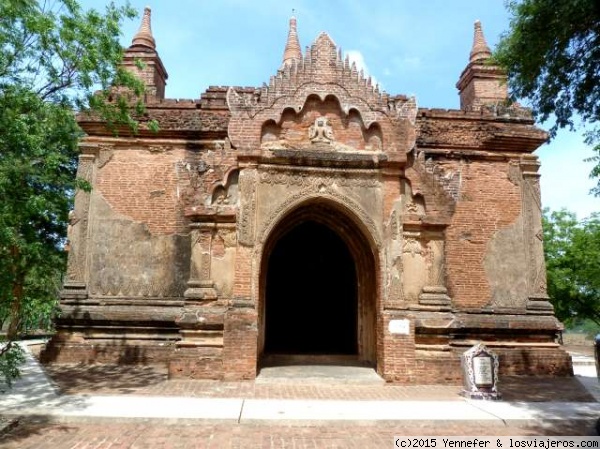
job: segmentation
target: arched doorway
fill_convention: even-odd
[[[271,232],[264,246],[262,255],[260,285],[260,328],[259,349],[261,354],[342,355],[355,357],[361,362],[376,366],[376,327],[377,267],[374,246],[354,217],[341,207],[328,201],[315,199],[298,207],[283,218]]]
[[[357,354],[357,319],[358,311],[356,270],[354,260],[347,245],[336,233],[326,225],[310,220],[297,225],[279,238],[270,254],[268,262],[265,297],[265,353],[324,354]]]

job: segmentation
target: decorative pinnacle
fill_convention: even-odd
[[[490,58],[492,54],[490,49],[485,39],[480,21],[476,20],[474,24],[474,33],[473,46],[470,55],[470,62],[481,61]]]
[[[297,24],[295,16],[290,17],[288,36],[283,56],[282,68],[288,65],[291,65],[294,60],[298,62],[302,60],[302,54],[300,45],[297,33]]]
[[[139,29],[132,41],[132,46],[138,45],[148,47],[152,49],[156,49],[155,41],[152,34],[151,25],[151,9],[148,5],[144,8],[144,12],[141,24]]]

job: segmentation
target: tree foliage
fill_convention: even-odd
[[[103,14],[95,10],[83,11],[75,0],[57,0],[49,2],[33,0],[1,0],[0,6],[0,323],[8,324],[5,342],[0,344],[0,374],[8,385],[18,373],[20,347],[12,342],[22,333],[50,325],[66,260],[64,246],[68,213],[71,208],[75,188],[90,188],[76,177],[78,139],[83,135],[76,122],[75,113],[86,110],[99,115],[110,123],[124,123],[135,126],[134,114],[142,109],[141,101],[130,100],[141,97],[144,87],[139,80],[118,66],[124,54],[119,39],[121,21],[136,14],[129,6],[117,7],[110,3]],[[122,87],[130,93],[129,98],[121,96],[115,101],[108,101],[110,89]]]
[[[510,0],[506,3],[512,16],[509,31],[500,39],[494,58],[508,70],[509,87],[513,96],[530,100],[535,114],[542,121],[555,118],[550,132],[554,135],[559,128],[567,127],[573,129],[579,119],[593,128],[587,133],[587,143],[594,145],[597,155],[592,158],[597,164],[590,175],[598,178],[598,184],[593,190],[596,195],[600,195],[600,2],[596,0]]]
[[[550,213],[546,208],[543,218],[544,246],[548,280],[548,293],[554,306],[557,317],[569,325],[586,319],[590,319],[600,326],[600,214],[594,214],[583,222],[578,222],[575,215],[571,212],[565,210],[557,211]]]

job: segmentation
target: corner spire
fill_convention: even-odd
[[[484,37],[480,21],[476,20],[474,26],[474,35],[473,44],[468,63],[461,74],[456,86],[459,90],[461,109],[468,111],[479,111],[483,106],[490,105],[496,105],[506,101],[508,97],[506,72],[502,68],[495,64],[486,63],[491,58],[492,53]]]
[[[147,99],[160,100],[164,99],[166,82],[168,75],[160,57],[156,49],[155,41],[152,35],[151,24],[151,11],[150,7],[145,7],[140,27],[133,38],[131,46],[125,50],[122,66],[142,80],[145,84],[146,88],[145,94]],[[137,63],[141,61],[143,65]]]
[[[470,55],[469,61],[472,62],[484,60],[490,58],[492,54],[490,49],[485,39],[480,21],[476,20],[474,24],[474,33],[473,46]]]
[[[298,62],[302,60],[302,54],[300,45],[297,33],[297,24],[295,16],[290,17],[288,36],[283,56],[282,68],[288,65],[291,65],[293,61]]]
[[[132,46],[142,46],[150,48],[154,50],[156,49],[155,41],[152,34],[151,25],[151,10],[149,6],[144,7],[144,12],[141,24],[139,29],[132,41]]]

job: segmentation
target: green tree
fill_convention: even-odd
[[[586,319],[594,321],[600,327],[600,214],[594,214],[589,218],[581,222],[577,221],[576,216],[571,212],[565,210],[550,212],[546,209],[543,216],[544,248],[546,262],[548,282],[548,293],[554,306],[557,317],[567,325],[571,325]]]
[[[552,136],[560,128],[566,127],[573,129],[579,120],[590,127],[586,135],[587,144],[595,145],[594,150],[597,154],[590,159],[596,163],[589,177],[598,178],[598,183],[592,191],[596,195],[600,195],[600,2],[596,0],[510,0],[506,3],[511,15],[510,28],[501,39],[494,56],[497,62],[507,69],[511,94],[517,98],[525,98],[529,100],[537,117],[543,122],[553,117]]]
[[[67,220],[75,188],[90,188],[76,177],[78,139],[83,136],[74,113],[86,111],[100,116],[110,124],[126,123],[135,127],[134,115],[144,109],[139,99],[144,89],[142,82],[118,66],[124,54],[119,41],[121,21],[136,15],[130,6],[117,7],[110,3],[103,14],[94,10],[84,11],[75,0],[57,0],[50,2],[31,0],[1,0],[0,5],[0,323],[7,325],[7,333],[0,345],[0,382],[9,385],[18,374],[18,365],[23,359],[22,349],[14,342],[24,331],[49,325],[56,306],[61,276],[65,268],[64,246]],[[111,89],[125,89],[131,98],[122,95],[108,102]]]

